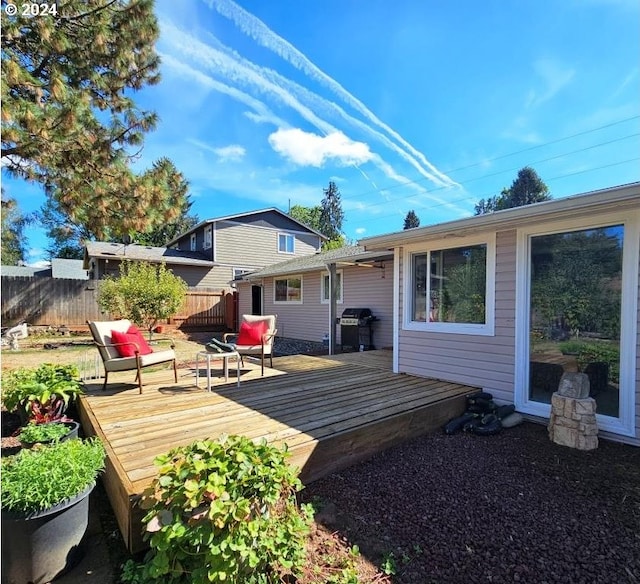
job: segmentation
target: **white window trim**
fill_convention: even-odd
[[[496,248],[496,234],[494,232],[477,236],[452,239],[442,239],[409,246],[405,247],[403,253],[403,288],[405,292],[403,301],[404,309],[402,328],[405,330],[485,336],[494,336],[495,328],[495,292]],[[412,258],[414,254],[453,249],[480,244],[486,245],[486,285],[485,308],[485,324],[430,322],[420,322],[412,320]]]
[[[278,232],[277,239],[277,249],[278,253],[286,254],[291,255],[295,254],[295,235],[290,233],[282,232]],[[280,250],[280,236],[284,236],[287,238],[291,238],[292,242],[292,251]]]
[[[213,243],[213,230],[211,225],[210,225],[205,228],[204,233],[204,249],[209,249],[212,247]]]
[[[518,230],[517,242],[516,285],[516,326],[515,393],[514,400],[517,411],[541,417],[550,418],[551,405],[530,400],[528,394],[529,360],[530,244],[531,237],[618,225],[624,225],[621,332],[620,337],[620,377],[619,418],[595,413],[599,429],[622,435],[635,437],[636,361],[638,294],[640,244],[640,213],[627,210],[623,213],[612,213],[575,219],[558,222],[540,224]]]
[[[330,276],[329,272],[322,272],[320,279],[320,294],[321,304],[329,304],[330,299],[324,297],[324,279]],[[340,299],[336,301],[336,304],[343,304],[344,292],[344,278],[343,269],[340,269],[335,272],[340,275]]]
[[[196,251],[197,247],[197,241],[196,234],[194,233],[192,233],[190,237],[190,251]]]
[[[303,304],[304,296],[304,282],[302,274],[292,274],[290,275],[277,277],[273,277],[272,283],[273,291],[273,304],[290,305],[298,305]],[[289,280],[292,279],[300,279],[300,300],[276,300],[276,281],[281,280]]]

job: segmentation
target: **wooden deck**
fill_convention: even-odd
[[[140,533],[142,515],[136,504],[138,496],[155,476],[154,457],[174,447],[205,438],[216,438],[221,434],[241,434],[256,439],[263,437],[273,444],[287,444],[292,454],[290,462],[300,468],[302,482],[309,482],[364,459],[399,442],[434,430],[465,409],[464,396],[477,390],[464,385],[391,373],[391,351],[372,351],[361,353],[347,353],[330,357],[295,356],[274,358],[274,366],[261,378],[259,366],[246,361],[241,371],[241,386],[236,388],[235,366],[230,367],[229,384],[216,370],[212,392],[206,392],[204,377],[200,378],[200,388],[195,386],[195,368],[180,369],[178,384],[173,383],[172,371],[143,372],[144,393],[140,395],[130,373],[121,377],[129,383],[119,384],[116,375],[105,392],[101,391],[102,379],[87,385],[87,394],[80,399],[79,409],[83,428],[88,435],[97,435],[105,442],[108,458],[103,481],[127,546],[133,553],[144,548]]]

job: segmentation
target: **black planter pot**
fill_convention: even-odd
[[[78,439],[79,428],[80,426],[78,422],[71,420],[70,421],[60,422],[47,422],[50,423],[61,423],[68,427],[68,432],[66,435],[59,439],[60,443],[70,439]],[[24,448],[29,448],[38,443],[21,442]],[[39,442],[43,444],[46,443],[50,443],[53,441],[48,441],[44,442]]]
[[[2,538],[2,584],[44,584],[65,573],[79,563],[85,553],[83,541],[88,524],[89,495],[95,486],[94,482],[84,491],[76,497],[43,512],[26,515],[13,513],[3,510],[1,516]]]

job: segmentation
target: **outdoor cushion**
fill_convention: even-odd
[[[117,345],[116,348],[120,357],[131,357],[135,356],[136,348],[138,349],[141,355],[152,354],[152,350],[147,343],[138,329],[132,326],[124,333],[115,330],[111,331],[111,337],[112,343]]]
[[[264,321],[260,321],[253,323],[249,323],[245,321],[241,325],[237,340],[237,345],[260,345],[262,342],[262,338],[268,329],[268,323]]]

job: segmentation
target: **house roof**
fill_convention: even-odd
[[[162,247],[142,246],[143,245],[103,242],[87,242],[85,249],[84,267],[88,268],[88,258],[116,259],[121,260],[127,259],[157,263],[175,264],[211,267],[217,265],[212,261],[207,259],[202,253],[195,251],[184,251]]]
[[[83,266],[83,261],[76,259],[56,258],[52,258],[51,263],[51,274],[53,278],[68,279],[89,279],[87,271]]]
[[[574,216],[611,211],[618,211],[628,209],[637,211],[640,207],[640,182],[628,184],[533,204],[428,226],[415,228],[361,239],[358,243],[368,250],[390,249],[394,247],[420,241],[495,229],[513,228],[534,222],[550,220],[555,217],[564,219]]]
[[[31,266],[24,266],[2,265],[0,268],[0,273],[2,276],[17,277],[49,276],[51,276],[51,270],[50,266],[39,267]]]
[[[206,225],[218,222],[240,220],[247,217],[264,213],[273,212],[277,213],[291,221],[296,223],[304,230],[319,236],[321,239],[326,240],[326,236],[284,212],[274,207],[268,208],[213,218],[207,219],[200,222],[189,230],[180,234],[167,243],[167,246],[171,246],[181,239]]]
[[[251,273],[243,274],[241,279],[250,281],[272,276],[301,273],[326,269],[327,264],[334,263],[341,265],[363,264],[392,256],[390,252],[368,252],[361,246],[355,245],[299,257],[286,261],[270,265]]]

